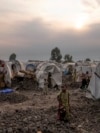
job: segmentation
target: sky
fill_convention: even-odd
[[[72,55],[74,60],[82,60],[88,58],[92,59],[93,60],[99,60],[100,58],[100,0],[44,0],[0,0],[0,58],[5,59],[9,59],[9,57],[12,53],[16,53],[17,57],[17,59],[23,60],[27,60],[31,59],[36,60],[49,60],[51,55],[51,50],[57,46],[60,50],[62,55],[68,54]]]

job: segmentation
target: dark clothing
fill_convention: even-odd
[[[48,88],[52,89],[50,88],[52,88],[51,77],[52,76],[50,72],[48,74]]]
[[[84,78],[83,77],[81,87],[79,88],[83,89],[86,89],[87,87],[87,80]]]

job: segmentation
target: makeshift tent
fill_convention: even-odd
[[[26,68],[26,71],[30,71],[33,72],[36,68],[36,64],[31,62],[32,63],[27,63],[26,66],[25,70]]]
[[[92,71],[93,71],[91,79],[89,84],[88,89],[91,93],[92,96],[96,99],[100,99],[100,63],[95,67],[93,67]]]
[[[16,67],[17,72],[18,71],[23,70],[25,70],[25,68],[24,63],[18,60],[17,59],[14,63]]]
[[[70,69],[68,68],[70,68],[74,69],[75,67],[75,63],[67,63],[63,64],[63,69],[68,70]]]
[[[81,77],[83,72],[85,75],[88,70],[90,77],[92,74],[92,66],[84,65],[80,66],[77,66],[75,67],[76,71],[76,75],[77,79],[76,77],[76,82],[81,82]]]
[[[63,64],[63,69],[62,70],[64,75],[67,75],[69,71],[73,72],[75,68],[75,63],[67,63]]]
[[[77,72],[86,74],[87,70],[91,76],[92,73],[92,69],[91,66],[86,66],[82,65],[84,66],[76,66],[76,70]]]
[[[11,79],[13,79],[12,70],[12,62],[7,61],[6,64],[8,69],[8,73],[9,73]]]
[[[50,72],[52,76],[51,77],[52,81],[52,85],[55,86],[56,85],[61,86],[62,82],[62,72],[60,68],[53,63],[45,62],[41,64],[40,64],[37,69],[36,73],[37,79],[39,83],[39,85],[42,89],[44,86],[44,79],[46,78],[47,80],[48,74]]]
[[[25,63],[24,63],[20,61],[16,60],[17,61],[13,61],[11,67],[12,75],[16,76],[23,77],[25,75],[19,71],[21,70],[25,70]],[[14,76],[12,76],[12,77],[13,77]]]

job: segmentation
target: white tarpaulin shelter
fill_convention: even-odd
[[[80,66],[76,66],[76,70],[77,72],[86,74],[87,70],[91,76],[92,72],[92,67],[91,66],[87,66],[84,65]]]
[[[37,72],[36,73],[37,79],[39,83],[39,87],[43,88],[44,86],[44,79],[46,78],[47,80],[48,74],[50,72],[52,76],[51,77],[52,81],[52,85],[55,86],[56,85],[61,86],[62,82],[62,72],[60,68],[56,65],[53,63],[45,62],[41,64],[37,67]]]
[[[63,68],[65,68],[65,69],[69,67],[70,66],[74,67],[75,65],[75,63],[71,62],[73,63],[67,63],[63,64]]]
[[[91,93],[92,96],[96,99],[100,99],[100,63],[97,65],[98,66],[93,68],[93,72],[90,82],[88,89]]]
[[[76,82],[81,82],[81,78],[83,72],[85,75],[87,71],[91,77],[92,73],[92,66],[87,65],[83,65],[81,66],[76,66],[76,69],[75,67],[77,76]]]
[[[63,70],[67,70],[68,71],[71,66],[73,70],[75,67],[75,63],[71,62],[73,63],[67,63],[63,64]]]
[[[16,60],[17,61],[12,62],[11,66],[10,66],[12,74],[12,78],[13,77],[15,77],[13,75],[20,76],[18,77],[23,77],[25,75],[19,71],[21,70],[25,70],[25,63],[24,63],[20,61]]]
[[[10,74],[8,74],[12,80],[13,77],[11,67],[12,66],[12,62],[7,61],[6,64],[8,69],[8,73]]]

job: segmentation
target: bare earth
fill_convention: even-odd
[[[60,92],[56,90],[49,91],[47,96],[46,94],[46,96],[41,93],[43,92],[37,91],[31,91],[33,90],[27,91],[18,91],[14,93],[16,94],[10,94],[7,98],[2,101],[2,97],[1,95],[0,102],[0,133],[37,133],[37,129],[38,131],[39,129],[44,133],[100,133],[100,101],[94,101],[85,97],[86,93],[86,92],[79,89],[73,88],[68,88],[70,95],[71,116],[70,123],[64,123],[57,120],[57,108],[58,104],[57,100],[57,96]],[[19,99],[18,95],[21,95],[19,96],[23,98],[19,100],[17,99]],[[17,100],[14,100],[16,96]],[[3,94],[3,98],[5,97]],[[4,94],[7,95],[9,94]]]

